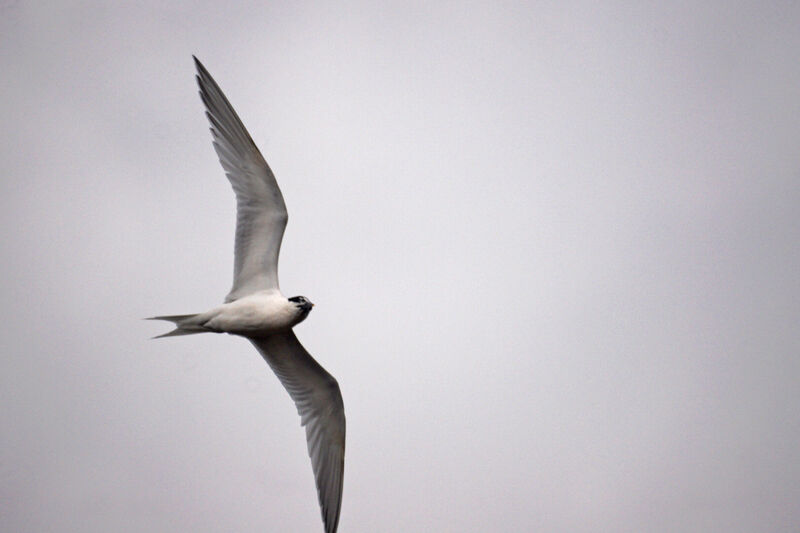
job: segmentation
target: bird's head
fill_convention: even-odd
[[[299,311],[302,317],[305,318],[311,310],[313,308],[314,304],[307,299],[306,297],[302,296],[295,296],[288,299],[299,309]]]

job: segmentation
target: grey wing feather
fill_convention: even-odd
[[[283,332],[251,340],[278,377],[296,405],[302,424],[305,428],[309,455],[311,459],[321,511],[326,533],[335,533],[338,525],[342,496],[346,424],[342,397],[337,381],[315,361],[299,342],[292,331]]]
[[[226,298],[228,302],[260,290],[278,288],[277,266],[280,247],[288,216],[283,198],[274,175],[231,105],[217,84],[202,64],[195,58],[198,84],[213,138],[213,144],[223,168],[234,190],[237,201],[237,219],[235,243],[234,285]]]

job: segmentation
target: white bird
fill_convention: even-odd
[[[195,56],[200,97],[205,105],[216,152],[236,195],[237,214],[233,287],[222,305],[199,314],[151,317],[173,322],[177,329],[156,338],[207,332],[235,334],[249,339],[271,367],[293,400],[306,430],[307,446],[313,469],[325,532],[336,533],[341,509],[345,443],[345,419],[343,402],[337,381],[304,350],[291,328],[307,317],[314,304],[302,296],[287,298],[280,292],[277,271],[279,252],[288,217],[284,201],[274,175],[231,105],[207,70]]]

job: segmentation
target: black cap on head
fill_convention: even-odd
[[[295,296],[288,299],[297,305],[306,312],[310,311],[313,305],[308,299],[303,296]]]

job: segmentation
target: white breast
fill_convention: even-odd
[[[223,305],[209,312],[209,318],[204,325],[216,331],[245,335],[263,334],[290,328],[298,322],[300,311],[298,307],[277,291],[273,290],[254,293],[238,300]]]

